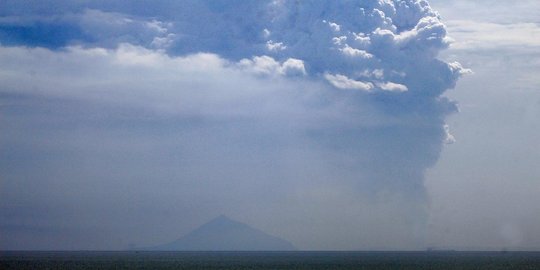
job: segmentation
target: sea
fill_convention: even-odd
[[[6,270],[11,269],[390,269],[394,270],[405,269],[415,270],[428,269],[445,269],[474,270],[483,269],[496,270],[501,269],[540,270],[540,252],[467,252],[445,251],[405,252],[305,252],[301,251],[285,252],[168,252],[146,251],[48,251],[0,251],[0,269]]]

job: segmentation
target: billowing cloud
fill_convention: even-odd
[[[372,83],[353,80],[343,75],[338,74],[336,75],[329,74],[325,74],[324,78],[334,86],[334,87],[342,89],[357,89],[361,90],[368,91],[372,90],[374,87]]]
[[[59,20],[15,12],[0,19],[0,69],[2,128],[0,168],[6,188],[1,190],[0,228],[11,236],[2,243],[8,248],[120,248],[132,243],[147,245],[169,240],[208,218],[224,212],[309,249],[422,248],[426,213],[424,171],[436,162],[443,144],[453,141],[444,118],[457,109],[455,103],[441,96],[467,71],[459,63],[447,63],[436,58],[439,52],[449,46],[445,25],[425,1],[245,1],[196,1],[137,3],[128,10],[120,4],[87,5],[75,4],[50,16]],[[73,34],[39,42],[20,33],[34,30],[36,21],[52,29],[72,28]],[[40,229],[47,231],[36,243],[26,239]],[[77,241],[55,241],[63,231]],[[157,226],[163,229],[158,233],[142,233]],[[9,34],[17,27],[19,36]]]
[[[256,56],[251,59],[243,59],[237,64],[243,69],[248,70],[257,74],[264,74],[268,75],[273,74],[293,76],[296,75],[306,75],[306,71],[302,60],[291,58],[288,59],[282,63],[280,63],[273,58],[268,56]]]

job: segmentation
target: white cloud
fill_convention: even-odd
[[[265,38],[269,38],[271,36],[271,32],[267,29],[265,29],[267,28],[263,29],[263,37]]]
[[[408,91],[408,88],[404,85],[396,83],[390,82],[387,82],[383,83],[377,83],[376,86],[385,91],[396,92],[404,92]]]
[[[333,22],[329,22],[325,20],[323,20],[323,23],[329,24],[328,25],[332,31],[336,32],[340,32],[341,30],[341,26]]]
[[[162,37],[155,37],[150,44],[151,46],[152,47],[158,49],[165,49],[170,47],[173,43],[176,37],[176,35],[174,34],[167,34],[166,36]]]
[[[435,8],[440,11],[445,21],[458,20],[469,20],[474,18],[475,21],[482,22],[502,24],[511,24],[529,22],[538,22],[538,14],[540,14],[540,2],[536,0],[504,1],[482,0],[471,1],[467,0],[455,0],[451,1],[445,0],[429,0],[430,4]]]
[[[521,23],[503,24],[486,22],[482,22],[470,20],[455,20],[447,22],[451,36],[455,39],[451,46],[452,49],[461,50],[502,49],[507,48],[524,47],[535,48],[540,47],[540,26],[536,23]]]
[[[169,31],[168,29],[172,27],[172,24],[170,23],[164,23],[155,19],[149,22],[146,22],[146,25],[148,28],[156,30],[156,32],[164,34],[168,32]]]
[[[450,62],[449,64],[448,62],[448,67],[453,71],[451,72],[455,74],[458,76],[464,75],[473,74],[473,71],[470,69],[465,68],[458,62]]]
[[[371,91],[374,87],[372,83],[368,82],[359,81],[351,79],[346,76],[339,74],[325,74],[324,76],[327,81],[331,83],[334,87],[342,89],[354,89],[358,90],[367,91],[367,92]]]
[[[83,30],[85,35],[89,36],[100,46],[114,47],[117,43],[129,43],[144,46],[150,46],[157,49],[165,49],[172,45],[176,37],[171,31],[173,24],[169,22],[165,22],[154,19],[148,20],[132,17],[121,13],[111,12],[106,12],[94,9],[87,9],[79,16],[70,15]]]
[[[303,61],[298,59],[289,58],[284,62],[283,63],[280,69],[280,73],[290,76],[301,75],[306,75],[306,72]]]
[[[256,56],[251,59],[243,59],[239,61],[237,65],[242,69],[256,74],[263,75],[284,75],[291,76],[302,75],[306,75],[306,71],[302,60],[290,58],[285,61],[281,63],[277,61],[273,58],[268,56]]]
[[[268,42],[267,40],[266,46],[269,51],[281,51],[286,49],[288,47],[281,42],[275,42],[271,40],[269,40]]]
[[[456,140],[454,136],[450,133],[450,129],[448,125],[444,125],[445,137],[445,143],[448,144],[452,144],[456,142]]]
[[[357,57],[361,58],[368,59],[373,57],[374,56],[368,53],[364,50],[357,49],[353,48],[348,45],[345,45],[345,47],[340,49],[341,52],[345,55],[351,57]]]

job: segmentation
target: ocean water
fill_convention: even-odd
[[[413,270],[430,269],[487,269],[491,270],[504,269],[540,269],[540,252],[144,252],[132,251],[124,252],[79,251],[71,252],[46,252],[0,251],[0,269],[394,269],[409,269]]]

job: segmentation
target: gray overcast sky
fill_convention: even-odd
[[[294,243],[299,249],[423,249],[431,247],[466,249],[540,249],[540,142],[540,76],[540,3],[536,1],[429,1],[433,10],[422,1],[322,1],[298,3],[294,1],[194,1],[145,1],[128,4],[122,1],[2,1],[0,9],[0,249],[124,249],[132,245],[148,246],[169,242],[222,213]]]
[[[445,148],[437,165],[428,172],[427,184],[432,200],[430,240],[433,244],[454,247],[468,246],[478,248],[495,247],[511,247],[537,250],[540,246],[540,203],[538,195],[540,188],[540,145],[538,141],[540,134],[540,78],[538,74],[540,67],[540,3],[536,1],[509,2],[505,1],[432,1],[432,6],[440,11],[449,29],[449,35],[456,40],[452,48],[441,56],[446,59],[458,60],[475,73],[462,79],[455,90],[449,91],[447,95],[460,102],[460,113],[449,116],[448,123],[457,142]]]

